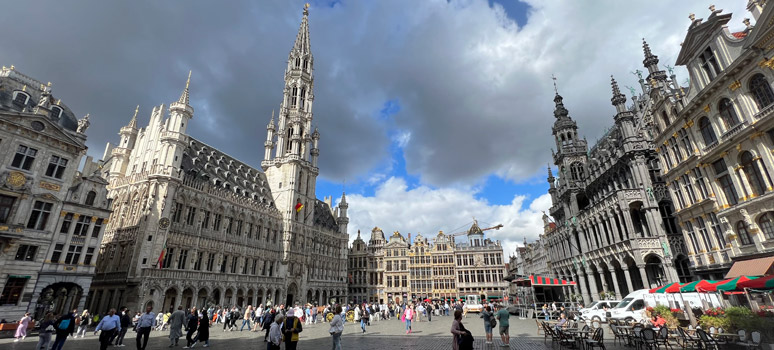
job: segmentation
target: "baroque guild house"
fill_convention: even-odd
[[[288,57],[283,98],[276,124],[273,114],[267,129],[264,160],[258,170],[187,134],[185,130],[195,115],[189,101],[189,82],[178,100],[167,106],[154,107],[147,127],[137,128],[137,110],[128,125],[120,129],[120,143],[112,149],[109,165],[109,189],[114,211],[103,242],[89,307],[98,313],[124,304],[136,311],[148,304],[164,311],[177,306],[240,305],[309,303],[325,303],[331,296],[346,295],[347,205],[344,194],[334,211],[330,198],[325,201],[317,200],[315,191],[320,133],[312,128],[313,66],[308,24],[308,8],[305,8],[297,37]]]
[[[88,115],[79,121],[67,106],[52,96],[51,83],[45,84],[21,73],[13,66],[0,69],[0,193],[0,289],[0,315],[6,320],[18,320],[28,311],[37,320],[47,311],[60,313],[84,306],[95,271],[96,257],[110,212],[105,179],[100,175],[100,166],[87,156],[80,172],[78,168],[86,152],[86,131],[89,125]]]

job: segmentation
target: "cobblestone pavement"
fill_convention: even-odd
[[[432,322],[423,321],[414,323],[412,333],[406,334],[404,324],[398,319],[374,322],[368,327],[366,333],[362,333],[359,324],[347,323],[342,337],[342,349],[347,350],[351,349],[368,350],[391,350],[395,349],[438,350],[452,348],[452,338],[450,332],[452,317],[434,317]],[[475,315],[471,315],[462,322],[473,334],[475,340],[474,349],[490,350],[503,349],[551,349],[551,341],[545,342],[543,335],[537,335],[534,320],[522,320],[511,318],[510,332],[511,338],[509,347],[502,346],[496,329],[494,333],[494,344],[486,345],[482,320]],[[246,331],[223,332],[222,325],[214,325],[211,329],[210,349],[242,350],[253,349],[262,350],[266,348],[263,338],[264,333],[257,333]],[[317,324],[304,327],[297,349],[304,350],[330,349],[332,345],[327,324]],[[85,338],[67,339],[63,349],[99,349],[98,337],[91,330]],[[0,350],[34,350],[38,340],[37,336],[33,335],[20,342],[13,342],[12,338],[0,339]],[[168,331],[161,332],[153,331],[147,349],[158,350],[169,349]],[[126,337],[124,349],[135,349],[135,333],[130,330]],[[181,349],[185,344],[185,338],[181,338],[179,346],[174,349]],[[607,338],[608,349],[617,349]],[[554,344],[554,349],[560,348]],[[122,349],[111,347],[107,349]]]

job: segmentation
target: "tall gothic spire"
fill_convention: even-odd
[[[648,68],[651,66],[656,66],[659,62],[659,60],[657,56],[652,53],[650,48],[648,44],[644,38],[643,39],[643,47],[644,55],[645,59],[644,59],[643,63],[646,68]]]
[[[185,88],[182,93],[180,98],[179,98],[178,102],[185,105],[189,105],[189,89],[191,74],[192,71],[189,70],[189,73]]]
[[[611,81],[613,96],[611,99],[612,105],[615,106],[618,113],[622,112],[626,110],[626,96],[621,92],[617,83],[613,76],[611,74]]]
[[[309,33],[308,23],[308,19],[309,11],[308,13],[309,4],[307,3],[304,7],[302,20],[296,39],[293,50],[303,54],[311,54],[310,38]]]

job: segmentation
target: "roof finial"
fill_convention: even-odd
[[[178,102],[182,104],[188,105],[189,103],[189,92],[190,80],[192,71],[190,70],[189,69],[189,74],[187,80],[185,88]]]
[[[310,4],[307,2],[304,6],[304,10],[303,12],[304,16],[308,16],[309,12],[308,11],[309,6],[310,8]]]
[[[654,56],[653,55],[649,46],[644,37],[643,40],[643,48],[646,59],[648,57]]]
[[[555,91],[555,94],[558,95],[557,80],[556,76],[553,74],[552,73],[552,78]]]
[[[695,20],[695,15],[694,13],[690,13],[688,17],[692,22]]]

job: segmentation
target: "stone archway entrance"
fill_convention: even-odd
[[[288,287],[286,295],[286,299],[285,304],[288,308],[292,306],[295,300],[294,298],[298,292],[297,287],[295,283],[291,283]]]
[[[58,282],[50,285],[44,288],[39,297],[34,316],[35,319],[40,319],[47,311],[51,311],[58,315],[78,307],[83,291],[81,287],[77,284],[68,282]]]
[[[173,288],[169,288],[165,293],[164,298],[164,300],[162,308],[163,311],[174,311],[173,309],[178,301],[177,298],[177,289]]]

